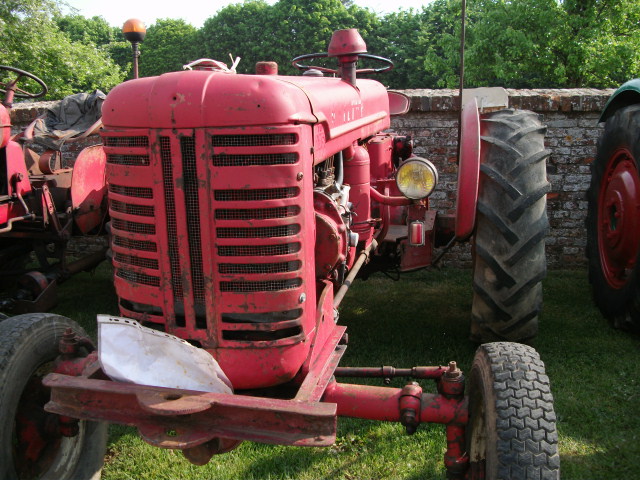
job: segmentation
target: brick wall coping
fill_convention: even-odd
[[[506,89],[510,99],[510,107],[541,112],[601,112],[614,89],[599,89],[583,88],[576,89]],[[443,112],[459,110],[458,91],[450,89],[409,89],[400,91],[411,97],[411,111],[418,112]],[[23,102],[14,104],[11,114],[12,122],[16,125],[25,125],[57,102],[51,101],[49,102]]]
[[[608,99],[615,89],[597,89],[583,88],[576,89],[506,89],[509,96],[510,107],[539,112],[601,112]],[[411,97],[411,111],[422,112],[459,111],[458,90],[444,89],[409,89],[400,91]]]

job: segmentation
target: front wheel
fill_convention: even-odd
[[[605,129],[599,141],[596,158],[592,165],[592,177],[588,192],[587,239],[587,253],[589,264],[589,279],[592,285],[594,300],[601,312],[617,326],[630,329],[640,329],[640,271],[638,267],[640,252],[640,166],[640,105],[632,105],[619,110],[607,120]]]
[[[476,225],[472,243],[473,267],[473,294],[471,329],[471,339],[480,343],[503,340],[524,342],[534,338],[538,329],[538,316],[542,307],[542,281],[546,274],[545,239],[549,224],[546,209],[546,194],[550,188],[546,172],[546,159],[551,153],[543,147],[546,128],[539,120],[539,116],[531,112],[509,109],[486,115],[481,118],[481,158]]]
[[[57,315],[41,313],[14,316],[0,322],[0,423],[3,427],[0,433],[0,478],[10,480],[36,479],[77,480],[96,480],[100,478],[107,438],[107,424],[80,420],[78,435],[67,437],[61,435],[57,415],[46,412],[43,407],[49,399],[49,390],[42,385],[42,378],[52,370],[54,361],[58,354],[59,342],[66,330],[71,327],[78,335],[84,335],[82,329],[70,319]]]
[[[556,419],[549,383],[543,363],[534,349],[525,345],[506,342],[482,344],[477,350],[468,381],[469,410],[470,416],[467,431],[467,450],[470,461],[469,480],[521,480],[530,479],[557,480],[560,475],[560,464],[557,442]]]

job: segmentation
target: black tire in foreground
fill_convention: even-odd
[[[475,232],[472,240],[473,268],[473,295],[471,330],[471,339],[480,343],[503,340],[525,342],[536,336],[538,329],[538,317],[542,307],[542,281],[546,275],[546,263],[544,239],[549,227],[546,208],[546,194],[550,188],[546,172],[546,159],[551,153],[543,147],[546,128],[539,120],[539,116],[531,112],[510,109],[489,114],[481,118],[481,158],[479,191]]]
[[[470,418],[467,430],[467,449],[470,459],[469,479],[506,480],[556,480],[560,478],[560,461],[558,452],[556,422],[552,396],[544,365],[534,348],[521,344],[505,342],[483,344],[477,350],[467,383],[469,399]]]
[[[22,479],[95,480],[100,478],[107,440],[107,423],[79,421],[79,433],[73,437],[61,436],[57,427],[58,416],[44,411],[44,404],[49,400],[49,391],[41,383],[42,378],[52,370],[54,360],[58,355],[59,342],[67,328],[71,328],[79,335],[85,335],[81,328],[69,319],[58,315],[43,313],[34,313],[11,317],[0,322],[0,423],[3,427],[0,432],[0,478],[8,480]]]
[[[602,314],[618,327],[633,330],[640,330],[640,180],[640,105],[633,105],[621,109],[608,119],[598,145],[596,158],[591,167],[591,182],[587,195],[588,200],[587,231],[587,255],[589,263],[589,276],[595,302]]]

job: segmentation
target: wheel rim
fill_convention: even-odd
[[[467,449],[469,456],[469,467],[468,478],[471,480],[480,480],[485,479],[486,461],[487,435],[485,423],[485,414],[483,402],[481,398],[476,398],[470,406],[470,410],[473,412],[467,430],[468,434]]]
[[[598,204],[598,239],[599,255],[604,277],[609,285],[615,289],[620,289],[627,284],[635,266],[639,248],[640,228],[639,214],[640,202],[640,185],[636,164],[631,153],[626,149],[622,148],[615,151],[608,162],[599,193]]]
[[[81,449],[77,447],[82,443],[85,433],[84,423],[80,422],[78,435],[71,437],[65,437],[61,435],[58,422],[58,416],[45,411],[44,406],[49,399],[50,390],[42,385],[42,378],[52,370],[52,363],[47,363],[38,368],[28,380],[22,394],[17,408],[12,432],[13,460],[16,473],[19,479],[56,478],[63,478],[79,460],[79,456]]]

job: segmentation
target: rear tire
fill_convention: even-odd
[[[555,480],[560,478],[560,462],[557,443],[556,418],[548,379],[542,362],[533,348],[520,344],[504,342],[481,345],[477,350],[468,380],[469,409],[470,415],[467,431],[467,450],[470,460],[469,479],[506,480],[521,480],[528,479]]]
[[[72,328],[78,335],[85,335],[84,331],[74,322],[67,318],[55,314],[37,313],[14,316],[0,322],[0,424],[4,426],[0,433],[0,478],[9,480],[26,479],[41,479],[72,480],[81,479],[96,480],[100,479],[107,438],[107,423],[79,421],[79,434],[71,438],[60,436],[57,430],[57,416],[44,411],[44,404],[49,400],[49,391],[41,383],[42,378],[52,370],[54,360],[59,355],[58,348],[59,342],[67,328]]]
[[[587,195],[588,200],[587,231],[587,255],[589,263],[589,277],[595,302],[602,314],[618,327],[630,330],[640,330],[640,235],[640,165],[640,105],[632,105],[619,110],[607,120],[604,131],[598,143],[596,159],[591,167],[592,171],[591,183]]]
[[[473,295],[471,330],[471,339],[480,343],[499,340],[527,341],[536,336],[538,329],[538,316],[542,307],[542,281],[546,275],[546,262],[544,240],[549,226],[546,209],[546,194],[550,188],[546,173],[546,159],[551,152],[544,149],[544,134],[547,128],[539,121],[539,116],[531,112],[514,110],[504,110],[481,117],[481,156],[480,179],[476,225],[472,246],[473,262]]]

